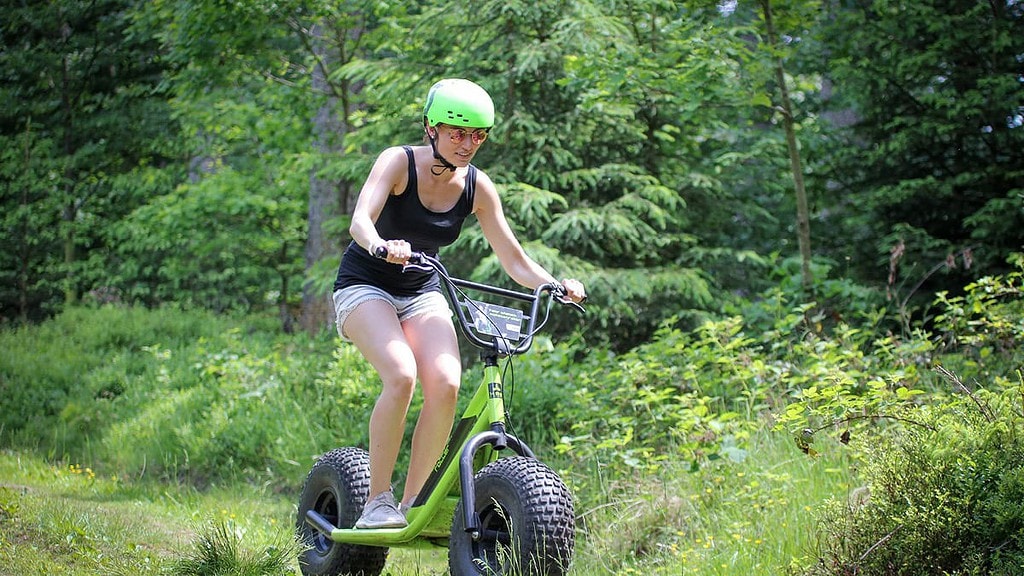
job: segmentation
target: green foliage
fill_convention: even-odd
[[[905,242],[904,268],[914,280],[948,255],[970,250],[972,264],[932,277],[924,288],[929,294],[944,290],[954,292],[966,279],[1009,271],[1003,260],[1021,244],[1024,134],[1020,104],[1020,55],[1024,49],[1023,16],[1018,2],[975,2],[971,0],[904,2],[896,0],[876,0],[835,12],[826,66],[835,88],[829,111],[846,119],[847,128],[836,142],[835,168],[824,171],[839,201],[829,203],[837,207],[824,224],[832,238],[821,238],[830,250],[843,245],[859,277],[869,278],[900,239]]]
[[[1024,345],[1024,324],[1020,321],[1024,312],[1024,294],[1021,289],[1024,278],[1024,257],[1018,254],[1015,258],[1017,270],[1002,276],[987,276],[965,286],[963,295],[953,296],[946,292],[940,292],[936,297],[936,304],[942,311],[934,320],[936,328],[943,336],[947,348],[979,364],[984,364],[989,357],[995,355],[998,360],[1012,360]]]
[[[752,416],[758,412],[760,399],[767,390],[755,377],[760,367],[754,359],[735,362],[755,350],[752,341],[742,333],[740,320],[734,318],[716,322],[708,322],[691,335],[669,327],[662,328],[652,342],[582,373],[573,394],[573,400],[562,406],[557,415],[571,427],[556,449],[581,468],[596,466],[611,478],[628,478],[635,474],[654,474],[669,460],[683,460],[695,470],[710,461],[722,458],[741,460],[746,456],[746,443],[756,424]],[[577,486],[586,492],[595,486]]]
[[[152,37],[134,34],[131,28],[132,0],[104,0],[85,4],[65,2],[6,6],[0,29],[0,135],[5,152],[0,173],[0,200],[4,208],[0,270],[15,271],[15,281],[0,289],[0,317],[32,319],[51,313],[64,301],[73,301],[102,282],[101,271],[117,243],[110,235],[110,226],[145,200],[141,181],[126,187],[122,177],[139,178],[147,166],[169,162],[175,153],[175,133],[162,76],[165,68]]]
[[[529,354],[517,357],[506,363],[503,375],[508,420],[514,433],[524,439],[535,450],[547,451],[558,442],[571,423],[563,418],[573,413],[565,407],[575,402],[575,391],[581,384],[581,375],[595,370],[613,357],[611,353],[592,350],[585,343],[582,337],[557,342],[553,342],[543,333],[536,338]],[[471,382],[465,381],[462,388],[467,388]],[[471,371],[464,378],[472,377]]]
[[[293,304],[302,281],[307,196],[311,169],[307,151],[310,134],[310,103],[296,87],[256,74],[280,45],[273,37],[283,33],[265,26],[240,33],[221,47],[237,64],[229,68],[205,62],[210,54],[195,54],[196,44],[160,28],[167,25],[181,33],[231,34],[268,16],[254,8],[236,7],[238,20],[227,24],[212,6],[197,6],[192,11],[176,11],[174,2],[150,4],[139,17],[141,28],[162,36],[171,54],[168,59],[191,58],[173,84],[178,97],[171,102],[181,127],[182,143],[190,155],[188,181],[178,180],[171,190],[162,190],[116,225],[121,264],[110,282],[120,288],[128,301],[150,304],[174,300],[214,310],[256,310],[277,306],[286,321],[288,304]],[[244,50],[263,41],[267,46],[250,54]],[[284,69],[279,74],[290,79],[294,73]]]
[[[0,201],[4,207],[0,216],[0,260],[0,322],[37,320],[51,312],[52,307],[59,298],[61,279],[59,263],[52,257],[60,248],[59,219],[59,208],[53,200],[55,188],[59,185],[60,163],[54,158],[56,145],[52,139],[38,136],[33,130],[33,125],[29,121],[17,135],[0,135]]]
[[[176,349],[191,338],[213,333],[221,326],[208,317],[169,308],[149,312],[137,309],[107,308],[101,311],[72,307],[52,321],[37,327],[27,327],[1,332],[0,387],[3,408],[0,425],[5,441],[14,440],[32,446],[39,446],[62,453],[66,442],[80,450],[84,439],[77,431],[89,432],[110,424],[113,401],[129,389],[129,382],[136,381],[147,382],[155,377],[147,363],[142,346],[166,346]],[[71,420],[65,425],[59,425],[63,413]],[[141,341],[153,344],[134,344]]]
[[[807,574],[894,574],[1007,575],[1019,573],[1024,566],[1024,542],[1020,541],[1024,523],[1019,504],[1024,494],[1024,417],[1021,403],[1022,383],[1002,391],[979,391],[962,395],[948,403],[921,407],[914,415],[920,424],[899,427],[861,447],[864,464],[861,472],[871,496],[853,505],[845,500],[834,500],[823,518],[824,540],[818,563]]]
[[[121,248],[127,268],[122,271],[125,297],[146,302],[175,301],[216,311],[257,309],[287,302],[301,279],[301,203],[297,199],[299,172],[283,170],[279,173],[241,172],[226,168],[195,185],[183,186],[139,209],[126,220]],[[144,271],[133,268],[143,260],[142,254],[149,254],[152,258]],[[239,190],[259,190],[261,194],[238,194]],[[147,281],[141,282],[140,272],[144,273]]]
[[[300,482],[310,461],[337,443],[361,444],[378,378],[350,346],[337,351],[332,362],[333,340],[266,336],[266,329],[216,318],[204,313],[167,309],[156,311],[109,307],[98,309],[71,308],[43,328],[0,332],[4,353],[0,367],[0,391],[3,397],[2,444],[29,446],[53,457],[75,456],[104,461],[115,470],[133,474],[182,479],[201,486],[223,479],[246,478],[285,486]]]
[[[808,337],[795,345],[793,352],[797,357],[812,354],[826,361],[818,363],[810,362],[802,369],[796,369],[788,376],[789,389],[794,398],[776,417],[776,428],[790,431],[798,446],[806,453],[815,455],[815,435],[823,431],[834,432],[845,443],[873,425],[878,419],[898,421],[905,418],[903,410],[914,405],[916,397],[931,389],[927,379],[922,377],[919,364],[928,358],[932,347],[922,333],[907,343],[891,336],[866,343],[859,330],[844,326],[831,338]]]
[[[1020,309],[1019,272],[1002,277],[985,278],[968,286],[963,296],[950,298],[941,293],[936,300],[936,337],[918,329],[910,338],[864,336],[848,328],[837,330],[833,337],[836,349],[826,339],[808,338],[804,354],[829,355],[833,367],[816,378],[794,381],[795,400],[776,416],[776,427],[790,431],[801,451],[813,456],[838,446],[821,439],[823,431],[850,446],[862,472],[871,499],[836,500],[822,519],[824,539],[817,560],[807,574],[1011,574],[1019,572],[1024,558],[1018,537],[1023,526],[1014,503],[1018,497],[1024,414],[1021,408],[1021,357],[1017,346],[1003,346],[1016,340]],[[947,368],[946,362],[990,382],[991,391],[972,392]],[[938,365],[937,372],[964,394],[951,398],[943,381],[919,369],[925,365]],[[870,342],[868,355],[858,351]],[[1016,385],[1007,375],[1016,372]]]
[[[935,335],[918,329],[906,337],[890,334],[882,337],[844,325],[839,326],[831,338],[808,337],[794,345],[793,352],[798,355],[829,356],[828,372],[808,374],[789,380],[794,399],[776,419],[777,426],[792,433],[798,445],[808,453],[814,452],[815,435],[823,431],[835,431],[847,442],[854,436],[867,432],[878,422],[914,422],[913,410],[925,400],[920,396],[935,394],[930,400],[943,402],[944,381],[926,368],[941,366],[946,371],[968,371],[975,377],[1001,387],[1010,383],[1009,376],[1024,368],[1024,357],[1016,344],[1020,339],[1021,273],[1015,272],[1004,276],[986,277],[965,287],[965,295],[952,297],[942,293],[936,297]]]

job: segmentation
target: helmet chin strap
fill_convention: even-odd
[[[455,172],[458,168],[448,161],[438,152],[436,144],[436,136],[431,136],[428,131],[428,136],[433,153],[433,158],[439,162],[433,165],[431,169],[432,174],[439,177],[448,171]]]

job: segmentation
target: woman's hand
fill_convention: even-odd
[[[587,298],[586,290],[582,282],[575,279],[564,279],[562,284],[566,291],[566,295],[568,299],[578,304],[585,302]]]
[[[371,246],[369,251],[371,255],[378,256],[378,252],[382,247],[386,252],[385,261],[394,264],[404,264],[408,261],[412,254],[412,247],[407,241],[401,240],[387,240],[380,244],[375,243]]]

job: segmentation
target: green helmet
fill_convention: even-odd
[[[495,117],[493,103],[487,92],[476,83],[463,79],[443,79],[434,84],[429,91],[423,113],[425,122],[432,126],[442,123],[454,126],[489,129],[493,126]]]

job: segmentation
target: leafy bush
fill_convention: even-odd
[[[933,575],[1019,574],[1024,567],[1024,518],[1019,505],[1024,493],[1024,414],[1020,343],[1020,273],[983,279],[966,286],[963,296],[938,295],[935,335],[919,330],[906,340],[891,335],[874,340],[871,361],[863,371],[843,371],[818,384],[807,382],[778,418],[777,425],[794,432],[798,447],[813,456],[818,432],[834,431],[842,443],[850,444],[866,485],[854,497],[835,500],[822,515],[822,545],[816,562],[806,573],[813,576],[861,574]],[[947,364],[989,381],[990,391],[970,392]],[[960,395],[952,395],[937,382],[952,382]],[[925,363],[939,367],[935,371],[920,371]]]
[[[818,563],[806,573],[814,576],[860,574],[897,575],[1019,575],[1024,568],[1024,512],[1019,504],[1024,500],[1024,415],[1021,403],[1024,381],[1019,385],[1001,392],[982,391],[957,397],[949,403],[922,407],[913,412],[914,424],[901,425],[863,444],[863,475],[871,496],[852,503],[846,499],[834,500],[823,517],[822,530],[825,537]]]
[[[827,362],[804,364],[824,368],[826,372],[795,374],[789,380],[791,403],[776,415],[776,425],[793,433],[799,446],[810,453],[816,433],[836,430],[846,442],[853,434],[873,428],[879,421],[894,422],[902,419],[904,409],[927,403],[943,403],[946,399],[946,382],[942,375],[956,372],[987,381],[996,389],[1011,385],[1013,374],[1019,374],[1024,365],[1024,325],[1020,320],[1024,307],[1024,294],[1020,289],[1022,274],[1018,272],[1004,277],[983,278],[966,286],[964,294],[955,298],[941,293],[936,299],[935,333],[918,329],[903,337],[892,334],[880,336],[845,325],[839,325],[828,339],[810,332],[799,342],[784,344],[791,348],[785,355],[797,366],[801,357],[829,358]],[[780,331],[777,342],[789,342]]]
[[[572,400],[559,407],[559,419],[571,424],[571,429],[561,438],[557,450],[571,460],[574,469],[587,473],[597,466],[600,474],[629,481],[636,473],[656,473],[664,461],[671,458],[689,462],[694,470],[707,461],[723,457],[742,459],[745,455],[743,446],[751,431],[759,427],[756,416],[766,384],[759,376],[762,365],[755,344],[742,332],[739,318],[732,318],[717,322],[709,322],[693,334],[665,326],[652,342],[613,359],[591,366],[578,376]]]
[[[611,353],[586,349],[580,337],[555,343],[544,335],[539,335],[529,353],[506,360],[502,365],[507,418],[511,431],[525,441],[536,451],[547,452],[571,426],[576,412],[569,407],[575,402],[575,392],[581,386],[584,375],[595,371],[611,357]],[[478,368],[466,369],[463,379],[463,399],[469,396],[467,388],[474,386],[479,375]]]
[[[1017,255],[1014,260],[1018,270],[1003,276],[985,277],[967,285],[962,295],[953,296],[943,291],[936,296],[936,305],[941,309],[934,321],[936,331],[940,335],[942,346],[951,353],[945,364],[953,370],[969,370],[985,380],[997,380],[1005,375],[1007,366],[1024,368],[1024,302],[1024,255]]]
[[[756,322],[775,319],[770,329],[750,332],[744,317],[734,316],[706,322],[694,331],[684,332],[667,323],[650,342],[627,353],[592,365],[576,366],[578,386],[572,400],[559,406],[558,419],[571,427],[557,447],[581,471],[597,466],[609,477],[629,479],[636,473],[655,473],[666,459],[685,460],[693,471],[718,458],[741,460],[747,456],[747,442],[753,432],[771,424],[795,432],[798,442],[809,428],[814,432],[834,428],[838,420],[852,429],[871,425],[862,413],[914,402],[921,388],[931,388],[930,374],[920,368],[931,359],[934,347],[923,332],[906,341],[892,334],[878,339],[872,332],[841,323],[824,330],[816,324],[813,303],[782,310],[783,300],[762,300]]]

